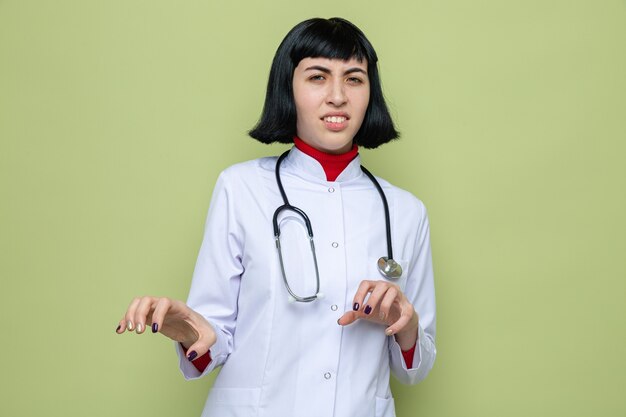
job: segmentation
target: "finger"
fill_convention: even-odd
[[[380,300],[384,297],[386,293],[390,291],[394,294],[394,299],[397,294],[397,292],[392,285],[386,282],[382,281],[378,281],[375,287],[373,288],[364,308],[364,313],[369,316],[379,305]]]
[[[211,328],[209,333],[201,333],[197,341],[191,345],[187,351],[186,355],[188,360],[192,361],[202,356],[208,352],[210,348],[216,341],[216,337],[213,330]]]
[[[344,326],[351,324],[359,319],[360,315],[360,313],[359,312],[351,311],[347,311],[343,316],[339,318],[337,322],[339,325]]]
[[[189,348],[186,353],[186,356],[189,361],[193,361],[207,353],[209,349],[206,345],[205,343],[201,343],[199,339],[198,341],[191,346]]]
[[[140,334],[144,332],[146,327],[147,317],[154,303],[155,298],[146,296],[147,297],[142,297],[135,311],[134,322],[136,330],[136,333]]]
[[[365,299],[368,294],[375,285],[376,281],[363,280],[360,284],[355,295],[353,299],[353,310],[356,311],[362,310],[365,308],[364,305]]]
[[[126,330],[130,331],[134,330],[135,326],[133,321],[134,319],[136,309],[139,304],[141,300],[141,298],[137,297],[135,297],[131,302],[127,310],[124,321],[125,321]]]
[[[118,323],[118,325],[116,329],[116,333],[119,334],[123,334],[126,329],[126,325],[125,320],[123,317]]]
[[[385,332],[388,336],[393,335],[397,333],[403,329],[410,321],[413,315],[413,307],[407,302],[408,306],[406,305],[402,308],[402,312],[400,318],[386,329]]]
[[[385,320],[389,318],[390,310],[393,304],[398,298],[399,290],[395,287],[392,286],[385,294],[383,298],[380,303],[379,310],[379,316],[380,320]]]
[[[159,299],[154,309],[152,316],[151,325],[151,329],[153,333],[157,333],[162,327],[166,315],[169,311],[172,305],[172,301],[168,298],[163,297]]]

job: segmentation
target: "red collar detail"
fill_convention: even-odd
[[[316,149],[303,141],[299,137],[294,137],[294,143],[297,148],[304,153],[318,161],[321,165],[326,175],[328,181],[334,181],[349,164],[358,154],[358,146],[353,143],[351,150],[342,154],[331,154]]]

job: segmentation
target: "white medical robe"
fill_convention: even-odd
[[[403,267],[403,274],[397,282],[417,310],[420,326],[412,369],[407,369],[395,338],[384,335],[385,326],[361,320],[345,327],[339,326],[336,320],[352,308],[354,294],[362,280],[384,280],[376,266],[378,257],[387,255],[386,232],[382,200],[372,182],[360,171],[360,157],[355,158],[334,182],[327,182],[322,166],[314,159],[294,147],[281,166],[281,176],[289,202],[307,213],[312,223],[323,298],[309,303],[290,303],[281,273],[272,225],[273,212],[283,203],[275,178],[276,158],[264,158],[235,165],[221,173],[214,190],[202,243],[187,304],[207,318],[216,330],[218,340],[210,350],[213,361],[201,375],[178,347],[180,367],[186,379],[198,378],[218,367],[222,367],[207,400],[202,416],[221,417],[394,417],[395,413],[390,387],[390,371],[403,383],[414,384],[426,377],[435,359],[435,299],[427,214],[424,205],[411,194],[379,179],[389,203],[394,259]],[[296,294],[305,296],[315,294],[315,270],[304,223],[290,212],[279,216],[285,268],[290,285]]]

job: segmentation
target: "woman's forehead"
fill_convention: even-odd
[[[354,68],[354,67],[364,69],[362,70],[367,71],[367,61],[365,58],[360,60],[354,57],[346,60],[336,58],[316,57],[306,57],[299,62],[296,68],[301,70],[305,70],[308,68],[319,66],[331,69]]]

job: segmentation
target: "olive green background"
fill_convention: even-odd
[[[626,416],[626,223],[626,0],[495,1],[275,1],[257,2],[132,0],[74,1],[0,0],[0,335],[0,416],[198,416],[212,379],[186,383],[179,373],[172,344],[160,335],[115,335],[114,330],[131,297],[144,294],[186,297],[214,181],[221,170],[235,162],[281,152],[286,146],[264,146],[245,136],[261,111],[270,61],[279,42],[291,27],[307,17],[343,15],[361,27],[377,48],[385,93],[403,138],[376,151],[362,151],[364,162],[373,172],[416,194],[429,207],[438,301],[438,359],[430,376],[418,386],[393,385],[399,417]]]

